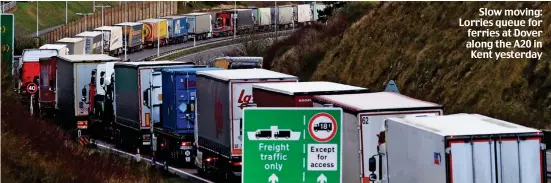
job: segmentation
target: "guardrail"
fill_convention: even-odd
[[[17,1],[11,1],[11,2],[4,4],[1,5],[1,11],[2,13],[6,13],[9,10],[13,8],[17,5]]]
[[[215,44],[227,43],[236,42],[234,43],[239,43],[240,41],[244,41],[250,36],[255,36],[264,37],[275,36],[273,35],[277,33],[272,32],[267,32],[269,33],[264,33],[257,35],[242,35],[236,38],[237,39],[231,39],[233,38],[229,37],[226,39],[213,41],[209,41],[202,43],[204,44],[194,46],[192,45],[187,46],[173,50],[168,51],[161,53],[159,57],[156,56],[158,55],[154,55],[138,60],[138,61],[159,60],[160,60],[171,55],[187,50],[197,48],[204,47]],[[280,37],[290,35],[295,30],[283,30],[285,31],[278,32],[276,37]]]

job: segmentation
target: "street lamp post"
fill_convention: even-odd
[[[104,25],[104,8],[108,8],[112,6],[106,5],[104,6],[100,5],[98,6],[94,6],[94,11],[96,7],[97,8],[101,8],[102,19],[101,20],[102,24],[102,28]],[[101,54],[105,53],[104,52],[104,47],[105,41],[109,41],[110,40],[105,40],[105,36],[104,34],[103,27],[101,30],[102,34],[102,41],[103,39],[101,46]]]
[[[237,12],[236,1],[234,1],[234,17],[233,19],[234,23],[233,21],[234,27],[234,34],[233,38],[236,39],[236,35],[237,29],[236,30],[237,18]]]
[[[160,28],[161,23],[159,22],[157,34],[158,39],[157,50],[157,59],[160,55]],[[158,3],[158,12],[157,10],[158,15],[158,19],[160,19],[160,0]]]
[[[127,44],[128,40],[127,30],[127,26],[125,23],[124,29],[124,34],[122,35],[127,36],[123,39],[125,40],[124,51],[124,61],[128,60],[127,59],[127,55],[128,43]],[[124,14],[127,15],[127,16],[124,16],[124,19],[126,23],[127,21],[127,19],[128,14]],[[127,12],[127,7],[129,6],[125,6],[125,12]],[[129,31],[128,34],[130,34]]]
[[[69,23],[68,22],[68,1],[66,0],[66,6],[65,13],[66,17],[65,24]]]

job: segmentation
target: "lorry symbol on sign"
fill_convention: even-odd
[[[256,139],[262,138],[266,138],[270,139],[272,135],[272,134],[271,130],[257,130],[256,133],[255,138],[256,136]]]
[[[315,124],[314,127],[313,126],[315,132],[321,131],[325,131],[330,132],[332,129],[332,123],[330,122],[320,122],[322,123]]]
[[[256,131],[252,132],[247,132],[247,133],[249,140],[298,140],[300,137],[301,132],[293,132],[292,130],[288,129],[278,129],[278,126],[271,126],[270,129],[257,129]]]
[[[325,113],[322,112],[315,115],[310,119],[308,126],[308,130],[310,134],[313,139],[319,142],[326,142],[331,140],[336,135],[337,129],[337,123],[333,116],[329,114]]]
[[[279,138],[284,138],[289,139],[291,136],[291,131],[289,130],[282,130],[275,132],[274,137],[274,138],[278,139]]]

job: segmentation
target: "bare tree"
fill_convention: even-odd
[[[214,60],[208,52],[198,52],[200,53],[195,53],[195,54],[191,56],[191,61],[198,65],[201,65],[214,66]]]

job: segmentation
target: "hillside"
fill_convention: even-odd
[[[58,25],[65,24],[65,13],[66,1],[40,1],[38,4],[39,26],[39,30],[41,30]],[[16,25],[18,29],[28,33],[36,32],[36,12],[37,2],[18,2],[18,6],[16,11],[14,12]],[[68,1],[68,21],[70,22],[79,18],[82,18],[75,14],[77,13],[88,13],[93,11],[93,1]],[[117,1],[101,1],[96,2],[96,6],[103,5],[109,5],[113,7],[117,6],[121,3]],[[101,9],[97,7],[96,11],[101,11]]]
[[[467,2],[391,2],[381,4],[377,7],[365,12],[365,16],[349,26],[342,34],[324,35],[328,28],[310,29],[301,32],[307,36],[295,37],[294,45],[281,44],[271,50],[276,53],[271,64],[275,70],[296,74],[307,80],[325,80],[367,87],[375,91],[382,91],[390,79],[396,80],[401,92],[409,96],[443,104],[445,108],[445,113],[478,113],[538,128],[551,127],[551,16],[547,16],[551,9],[551,2]],[[467,37],[466,28],[458,26],[458,19],[477,19],[479,7],[507,9],[541,8],[544,12],[542,29],[545,33],[539,40],[544,42],[542,60],[530,59],[507,59],[495,61],[495,59],[470,59],[470,50],[465,48]],[[492,19],[512,19],[509,17],[493,17]],[[320,59],[307,59],[313,56]],[[304,47],[309,43],[314,46]]]

